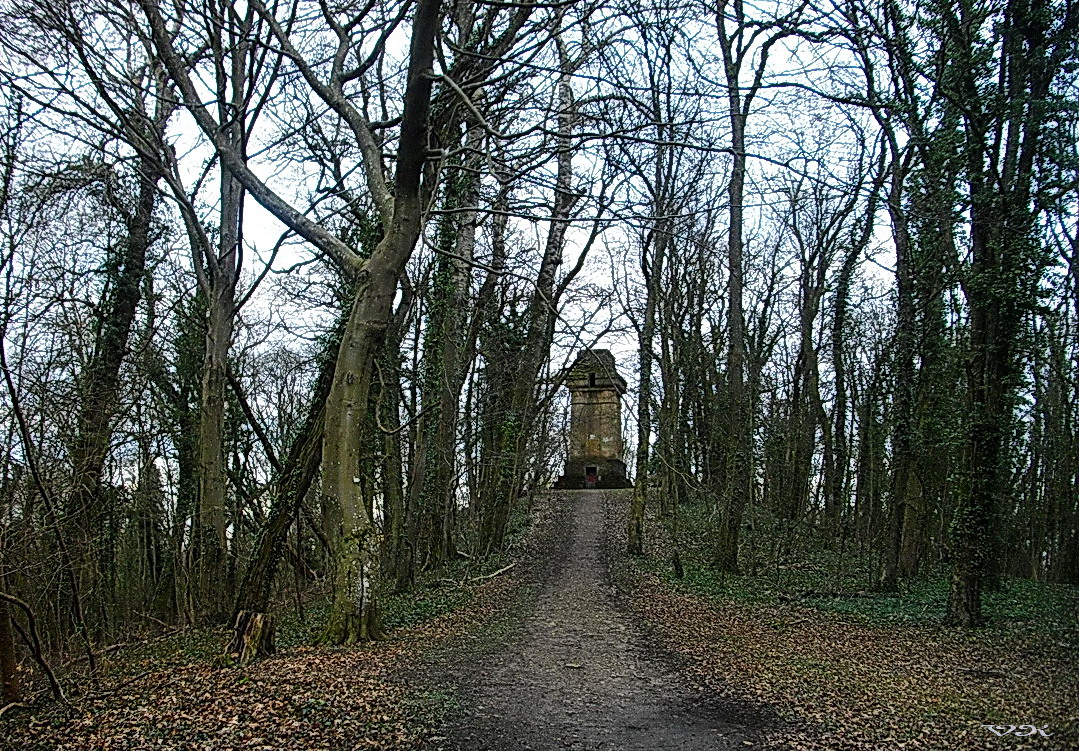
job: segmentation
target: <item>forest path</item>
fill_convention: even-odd
[[[456,707],[439,735],[432,739],[431,748],[467,751],[500,751],[570,749],[583,751],[743,749],[756,737],[760,722],[749,718],[755,713],[728,708],[690,689],[643,632],[617,605],[605,555],[604,502],[601,490],[564,492],[556,502],[568,504],[549,546],[533,571],[536,599],[523,605],[519,623],[502,645],[449,658],[443,673],[455,686]]]

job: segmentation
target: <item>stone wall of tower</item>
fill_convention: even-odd
[[[565,383],[571,394],[571,405],[567,463],[562,476],[553,486],[558,489],[603,488],[629,488],[623,456],[620,396],[626,392],[626,383],[617,372],[613,356],[608,350],[586,350],[581,353],[565,375]]]
[[[622,459],[623,453],[621,430],[621,405],[618,392],[614,388],[582,388],[572,392],[569,440],[569,454],[570,458]]]

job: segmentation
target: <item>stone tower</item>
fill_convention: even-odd
[[[583,350],[567,372],[565,383],[571,394],[571,407],[568,456],[564,472],[554,485],[555,489],[611,488],[630,488],[623,459],[620,397],[626,392],[626,382],[617,372],[613,355],[609,350]]]

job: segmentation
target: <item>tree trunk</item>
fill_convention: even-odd
[[[153,160],[145,157],[138,162],[138,193],[133,211],[125,216],[127,236],[114,263],[115,277],[108,280],[92,356],[80,378],[80,402],[78,407],[77,430],[71,451],[72,466],[71,493],[67,506],[69,514],[77,526],[74,537],[80,568],[81,590],[89,592],[100,592],[99,583],[110,563],[101,557],[99,547],[108,511],[101,487],[103,469],[112,437],[120,383],[120,368],[128,353],[128,342],[143,288],[147,253],[152,241],[151,226],[161,172]],[[98,593],[92,601],[101,628],[105,615],[105,599]]]
[[[892,471],[889,499],[889,512],[884,565],[879,584],[882,591],[897,592],[902,538],[909,483],[913,469],[912,440],[912,414],[914,407],[914,341],[915,313],[912,288],[913,274],[909,228],[903,206],[904,196],[904,182],[907,169],[906,161],[893,143],[888,209],[892,224],[893,238],[896,250],[897,315],[893,360],[895,375],[892,433]]]
[[[340,347],[342,329],[345,322],[343,318],[321,354],[322,362],[305,418],[298,432],[292,440],[285,463],[279,469],[274,483],[275,491],[268,517],[258,539],[250,562],[240,583],[234,611],[266,612],[269,604],[273,582],[289,530],[298,515],[299,508],[316,478],[321,463],[325,407],[333,376],[334,359],[329,355]]]
[[[264,613],[241,610],[237,613],[233,630],[234,635],[227,651],[239,667],[246,666],[257,658],[275,654],[275,626],[273,617]]]
[[[510,513],[518,497],[535,417],[537,381],[549,354],[556,316],[556,274],[562,263],[566,235],[572,210],[577,201],[573,183],[573,152],[572,135],[577,117],[572,82],[573,71],[563,43],[556,37],[559,53],[557,164],[553,209],[541,263],[527,313],[525,344],[509,389],[508,408],[498,426],[493,460],[497,463],[480,505],[481,517],[478,539],[479,551],[489,554],[502,547]]]
[[[967,487],[957,503],[952,524],[953,567],[946,622],[973,627],[982,623],[981,596],[997,536],[994,529],[1001,496],[1010,491],[1008,457],[1017,379],[1016,351],[1023,318],[1036,308],[1046,260],[1035,237],[1034,175],[1048,147],[1041,138],[1051,87],[1073,53],[1079,18],[1073,8],[1046,7],[1023,0],[1009,0],[1002,14],[1009,31],[1002,38],[998,56],[999,76],[989,79],[1012,103],[1003,116],[989,106],[983,80],[977,79],[982,52],[974,26],[986,23],[964,5],[958,17],[947,16],[949,38],[955,42],[954,85],[964,104],[964,154],[970,202],[970,240],[972,264],[963,288],[970,311],[970,349],[967,392],[969,415],[966,455]]]
[[[22,701],[22,695],[15,656],[14,633],[11,620],[12,616],[9,604],[6,600],[0,598],[0,698],[3,704],[8,704]],[[6,570],[3,559],[4,552],[3,548],[5,532],[0,532],[0,588],[7,590]]]
[[[235,323],[237,282],[241,268],[245,189],[235,172],[222,160],[219,168],[220,192],[219,236],[216,251],[201,243],[195,248],[196,270],[200,270],[199,250],[205,263],[205,271],[198,276],[207,295],[207,327],[200,400],[199,431],[199,534],[196,558],[198,566],[201,618],[210,623],[222,622],[229,616],[235,573],[235,561],[230,559],[227,535],[228,485],[225,462],[225,430],[228,357]],[[247,72],[250,43],[247,36],[254,18],[254,11],[248,7],[244,18],[229,24],[226,38],[215,37],[213,47],[216,74],[216,89],[222,134],[235,154],[246,163],[247,129],[251,126],[249,110],[250,83]]]
[[[744,286],[743,232],[744,216],[744,189],[747,167],[745,144],[745,131],[748,104],[753,92],[744,97],[741,82],[741,59],[736,56],[734,36],[728,36],[725,22],[721,17],[719,35],[723,53],[731,137],[732,168],[727,192],[730,212],[727,249],[728,283],[727,313],[729,332],[727,374],[730,446],[722,515],[713,554],[715,567],[722,571],[737,572],[739,567],[738,552],[743,511],[752,490],[752,451],[749,412],[745,390],[745,340],[743,302]],[[742,33],[741,18],[737,34]]]
[[[422,409],[418,429],[417,456],[410,485],[411,541],[414,571],[438,567],[455,554],[453,529],[457,442],[457,421],[460,397],[467,365],[465,359],[465,316],[471,281],[471,267],[474,251],[478,216],[474,208],[479,198],[479,177],[482,130],[470,125],[465,140],[466,152],[470,155],[460,172],[446,187],[445,210],[453,212],[442,218],[439,241],[444,254],[438,258],[424,343]]]
[[[639,354],[639,382],[637,412],[637,443],[635,459],[635,478],[627,528],[627,552],[632,555],[643,555],[644,527],[648,488],[651,478],[649,467],[651,428],[651,403],[653,354],[652,350],[656,324],[657,298],[661,292],[659,286],[662,276],[667,239],[665,227],[657,227],[654,236],[654,251],[651,265],[642,262],[642,270],[645,275],[646,301],[643,321],[638,344]]]
[[[209,269],[208,314],[200,400],[199,431],[199,530],[198,567],[201,619],[210,623],[220,622],[228,616],[233,569],[228,556],[227,522],[228,486],[225,464],[225,421],[228,357],[235,320],[235,292],[239,269],[243,188],[227,168],[222,168],[220,240],[217,258],[206,258]]]
[[[200,619],[210,623],[216,623],[227,617],[229,583],[228,541],[226,536],[227,518],[227,479],[225,469],[225,400],[227,359],[233,328],[233,286],[230,280],[219,285],[215,283],[211,294],[201,389],[198,437],[199,504],[198,517],[199,538],[197,550]]]
[[[334,376],[327,402],[323,457],[323,502],[341,508],[341,529],[338,535],[334,603],[322,640],[339,645],[382,636],[379,608],[381,532],[373,517],[373,499],[363,497],[364,479],[359,476],[361,443],[368,409],[372,370],[392,315],[398,280],[419,236],[423,220],[422,175],[425,160],[432,81],[430,75],[434,54],[434,42],[440,18],[440,0],[419,0],[415,12],[399,147],[392,218],[384,236],[364,266],[336,362]]]
[[[383,451],[383,483],[385,544],[384,549],[383,572],[391,583],[394,591],[403,591],[413,584],[410,547],[407,531],[407,511],[404,487],[400,408],[402,397],[398,371],[390,361],[394,354],[400,351],[400,335],[396,335],[397,343],[384,358],[385,369],[389,376],[380,393],[380,402],[384,431],[381,436]]]
[[[380,578],[381,532],[374,518],[373,499],[363,492],[369,487],[359,473],[374,361],[380,351],[396,292],[399,269],[384,262],[377,265],[371,263],[366,282],[355,298],[337,357],[334,375],[327,401],[323,454],[323,503],[339,509],[341,526],[336,536],[336,575],[333,607],[323,640],[335,644],[349,643],[381,637],[382,631],[378,605]],[[415,237],[388,237],[379,245],[379,254],[401,256],[403,246],[410,250]]]
[[[847,320],[851,283],[857,261],[868,239],[868,229],[862,236],[862,241],[857,243],[847,252],[836,282],[834,314],[831,330],[831,341],[835,395],[832,419],[835,452],[834,456],[837,476],[836,503],[832,524],[837,525],[841,522],[842,511],[849,502],[849,461],[847,429],[848,401],[846,338]],[[873,215],[873,203],[868,214]],[[866,228],[870,227],[872,222],[866,222]]]
[[[670,46],[666,45],[660,60],[653,60],[645,50],[645,62],[650,80],[649,94],[650,113],[656,133],[657,144],[652,155],[655,161],[651,186],[653,222],[649,235],[652,253],[650,260],[648,242],[642,247],[641,268],[646,294],[644,315],[638,335],[639,371],[637,414],[637,441],[635,457],[635,478],[627,525],[627,552],[631,555],[642,555],[644,550],[644,527],[649,485],[652,479],[650,464],[650,446],[652,431],[653,350],[659,296],[663,293],[662,286],[667,248],[669,242],[674,186],[671,149],[663,143],[674,138],[669,123],[673,118],[665,116],[665,99],[657,78],[657,67],[661,76],[669,73]]]

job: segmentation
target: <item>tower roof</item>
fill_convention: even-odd
[[[620,396],[626,392],[627,382],[618,374],[613,354],[608,349],[585,349],[579,353],[576,360],[566,371],[565,382],[570,391],[591,389],[604,390],[615,390]]]

